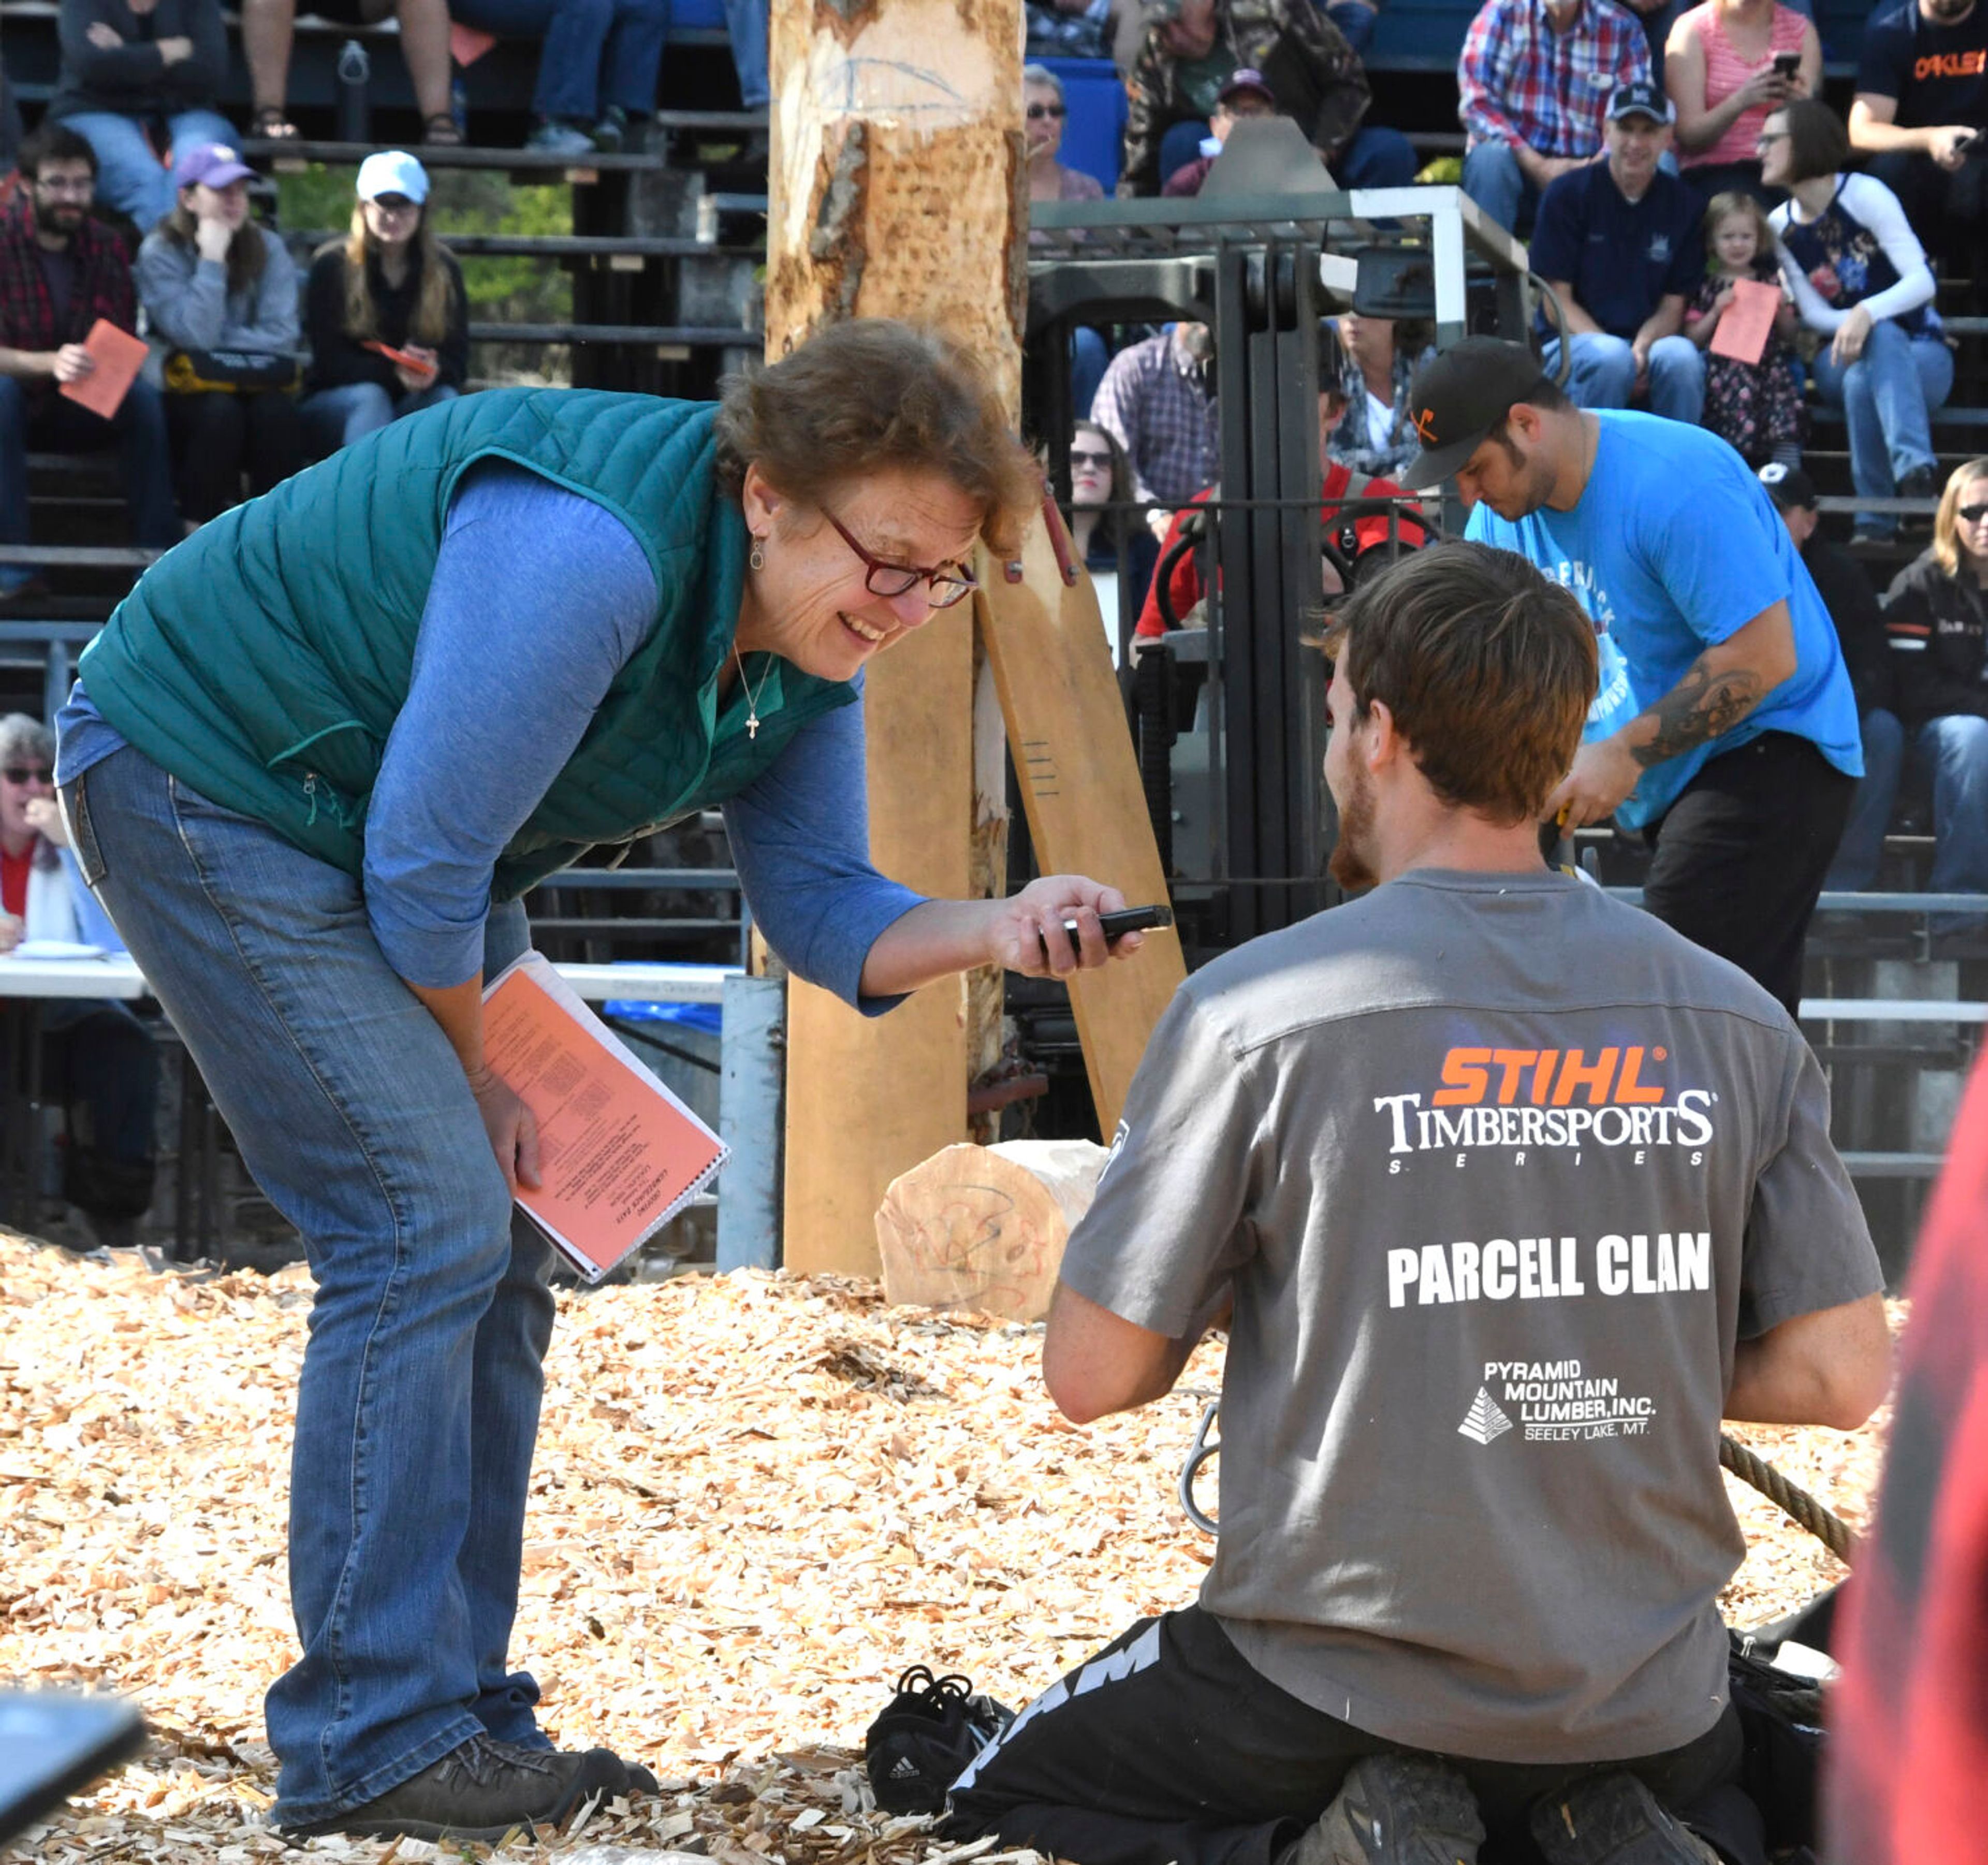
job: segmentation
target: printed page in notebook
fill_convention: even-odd
[[[728,1150],[710,1129],[637,1061],[540,954],[529,953],[508,968],[485,991],[485,1049],[489,1064],[531,1111],[539,1128],[542,1189],[519,1190],[516,1200],[588,1281],[598,1281],[676,1212],[723,1164]]]

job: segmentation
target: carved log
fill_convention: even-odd
[[[1104,1149],[1086,1141],[1026,1141],[986,1147],[968,1144],[950,1146],[893,1181],[875,1215],[875,1227],[887,1297],[894,1303],[941,1308],[968,1308],[1023,1322],[1046,1315],[1068,1234],[1091,1203],[1107,1156]]]

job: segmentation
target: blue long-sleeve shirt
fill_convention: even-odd
[[[518,466],[493,462],[466,475],[451,503],[418,635],[409,691],[389,736],[367,811],[363,881],[370,925],[389,963],[413,984],[444,988],[478,973],[494,863],[577,747],[597,706],[654,623],[658,595],[649,564],[633,534],[606,509]],[[923,897],[877,874],[868,859],[864,729],[859,706],[842,706],[808,723],[767,772],[724,808],[747,901],[769,944],[796,973],[874,1014],[898,1000],[862,997],[860,973],[874,938]],[[125,742],[98,714],[79,682],[59,719],[58,782],[66,784]]]

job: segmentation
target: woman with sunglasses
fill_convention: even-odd
[[[1136,619],[1144,605],[1158,553],[1158,542],[1131,506],[1134,496],[1129,463],[1115,438],[1093,422],[1080,420],[1074,426],[1068,453],[1071,496],[1067,516],[1076,554],[1090,572],[1114,658],[1117,656],[1121,616]]]
[[[397,419],[455,398],[466,380],[468,349],[466,295],[458,263],[437,239],[426,208],[431,181],[422,164],[404,151],[374,152],[360,165],[350,234],[320,249],[306,285],[304,325],[313,357],[299,412],[316,455],[347,445]]]
[[[1837,865],[1866,886],[1875,874],[1902,764],[1908,750],[1932,776],[1935,851],[1929,885],[1934,892],[1988,892],[1988,457],[1963,463],[1950,476],[1939,500],[1931,546],[1895,577],[1883,601],[1886,629],[1896,649],[1898,719],[1878,711],[1865,716],[1866,773]],[[1988,919],[1971,916],[1932,922],[1935,932],[1978,933],[1988,928]]]
[[[1045,66],[1031,63],[1023,71],[1025,134],[1030,201],[1033,201],[1100,200],[1104,189],[1094,176],[1061,164],[1059,157],[1068,110],[1061,80]]]
[[[292,1474],[290,1574],[303,1655],[269,1691],[266,1727],[281,1765],[275,1819],[289,1832],[496,1839],[514,1826],[560,1822],[583,1796],[642,1782],[607,1752],[555,1752],[538,1728],[536,1682],[506,1660],[552,1303],[547,1247],[511,1213],[512,1187],[539,1180],[532,1119],[485,1060],[481,987],[527,946],[524,894],[586,852],[722,805],[754,919],[792,970],[871,1014],[945,975],[991,964],[1043,976],[1107,961],[1098,914],[1124,902],[1094,881],[1052,875],[1002,901],[928,900],[877,874],[868,861],[860,679],[869,662],[928,624],[963,628],[978,543],[1006,558],[1040,499],[1040,479],[972,359],[944,339],[880,320],[833,326],[705,405],[600,391],[494,390],[396,422],[207,526],[147,572],[86,652],[62,723],[61,781],[83,867],[199,1067],[261,1188],[300,1231],[317,1288],[298,1401]]]

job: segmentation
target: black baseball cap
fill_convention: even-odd
[[[1611,94],[1607,111],[1608,120],[1618,121],[1630,115],[1641,114],[1660,124],[1675,121],[1675,107],[1657,84],[1645,80],[1635,80],[1618,86]]]
[[[1802,468],[1776,461],[1761,466],[1757,476],[1778,510],[1784,511],[1794,508],[1814,509],[1817,502],[1817,492],[1811,479]]]
[[[1465,337],[1422,367],[1410,387],[1409,411],[1422,448],[1401,476],[1408,489],[1418,490],[1436,486],[1456,472],[1515,404],[1523,401],[1548,377],[1538,357],[1524,344],[1483,337]]]

